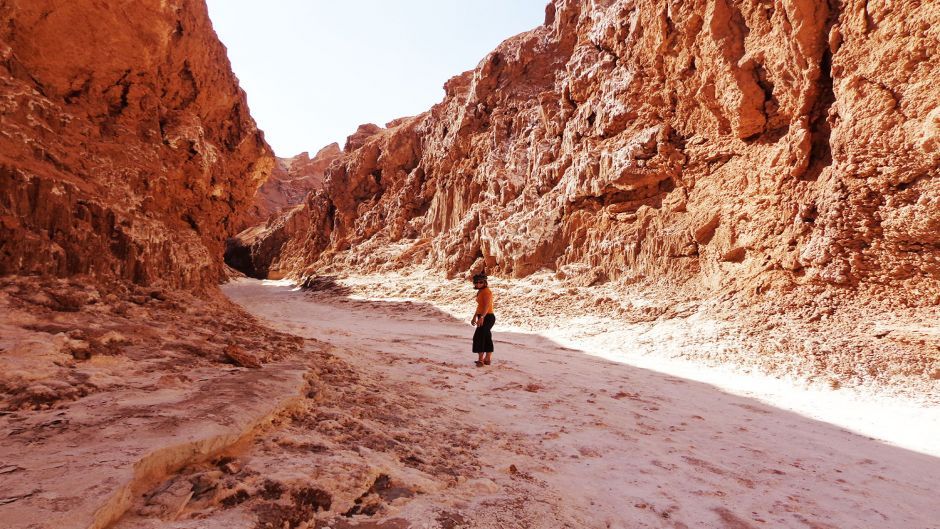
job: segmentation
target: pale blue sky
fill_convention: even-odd
[[[266,0],[208,0],[210,15],[248,99],[252,114],[278,156],[292,156],[303,151],[314,152],[334,140],[342,145],[359,124],[370,122],[381,125],[397,117],[419,114],[444,98],[443,84],[448,78],[472,68],[504,39],[542,24],[547,0]]]

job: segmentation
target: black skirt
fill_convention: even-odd
[[[482,325],[476,328],[473,338],[472,351],[476,353],[494,352],[494,348],[491,331],[495,323],[495,315],[491,313],[484,316]]]

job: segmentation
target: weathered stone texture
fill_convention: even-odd
[[[201,288],[219,281],[224,240],[237,228],[238,213],[246,208],[274,165],[274,158],[247,110],[246,98],[230,68],[225,51],[211,27],[204,1],[192,0],[112,2],[33,0],[8,0],[0,6],[0,274],[92,275],[101,279],[125,279],[141,284],[163,284],[169,287]]]
[[[711,290],[758,291],[804,284],[899,286],[936,293],[940,272],[940,178],[940,91],[933,85],[940,76],[940,5],[933,2],[875,3],[857,0],[556,1],[548,6],[545,25],[507,40],[473,69],[446,82],[444,100],[425,114],[393,122],[386,129],[364,125],[349,141],[343,158],[329,170],[324,190],[307,199],[303,226],[275,259],[278,268],[298,275],[331,268],[370,271],[423,263],[455,275],[486,264],[491,272],[520,277],[546,267],[585,283],[614,279],[689,284],[697,294]],[[930,294],[913,303],[935,303]]]
[[[270,216],[285,208],[301,204],[308,193],[323,189],[326,172],[331,163],[343,154],[338,144],[334,143],[321,148],[312,159],[307,151],[290,158],[279,158],[270,177],[259,189],[247,214],[243,216],[239,231],[266,221]]]

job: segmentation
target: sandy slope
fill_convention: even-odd
[[[229,297],[282,330],[333,344],[333,353],[357,370],[363,382],[384,394],[391,415],[396,393],[401,391],[409,410],[399,431],[428,432],[426,440],[412,434],[409,449],[430,460],[458,449],[453,457],[478,459],[448,480],[428,468],[423,478],[440,486],[416,487],[417,496],[393,500],[367,524],[359,515],[334,527],[690,527],[861,528],[940,529],[940,505],[935,501],[940,467],[936,409],[894,403],[881,408],[910,416],[907,427],[881,428],[883,442],[710,384],[636,367],[625,356],[613,361],[584,353],[571,338],[564,346],[537,333],[497,332],[497,364],[487,369],[473,368],[468,350],[469,326],[432,306],[415,302],[353,299],[340,289],[304,294],[288,284],[240,280],[224,288]],[[789,396],[784,402],[806,409],[809,401],[838,417],[852,399],[839,401],[830,393],[808,393],[781,384],[762,387],[751,379],[749,391],[767,400]],[[403,458],[390,449],[383,468],[404,473]],[[741,390],[743,378],[713,377]],[[442,426],[457,432],[440,444]]]

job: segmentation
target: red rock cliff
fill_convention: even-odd
[[[326,172],[332,162],[341,156],[342,152],[338,144],[334,143],[321,148],[312,159],[307,151],[290,158],[277,158],[275,166],[270,177],[259,189],[247,216],[242,219],[242,228],[259,224],[267,220],[269,216],[284,208],[301,204],[307,194],[323,188]]]
[[[309,193],[323,190],[326,173],[331,164],[343,155],[337,143],[321,148],[311,160],[307,151],[291,158],[277,158],[277,164],[269,179],[261,186],[247,215],[242,218],[242,231],[227,241],[224,257],[226,263],[252,277],[263,278],[283,277],[289,270],[280,270],[279,266],[271,266],[280,256],[283,245],[296,233],[303,231],[305,219],[302,203]]]
[[[147,0],[115,4],[89,1],[15,0],[0,3],[0,264],[0,274],[91,274],[101,279],[120,278],[138,283],[193,288],[215,283],[220,277],[223,242],[236,226],[239,211],[246,208],[274,165],[274,158],[250,115],[245,100],[201,0]]]
[[[308,197],[304,228],[285,245],[277,266],[301,275],[308,269],[372,270],[423,263],[457,275],[485,263],[497,273],[521,276],[546,267],[588,283],[606,278],[687,284],[696,289],[766,290],[795,284],[901,286],[936,293],[940,272],[940,91],[932,86],[940,75],[940,5],[930,2],[875,4],[861,0],[784,0],[584,1],[556,0],[547,6],[545,25],[507,40],[472,70],[448,81],[445,99],[425,114],[392,123],[388,129],[366,127],[350,138],[349,152],[330,172],[323,192]],[[910,302],[936,303],[931,294]]]

